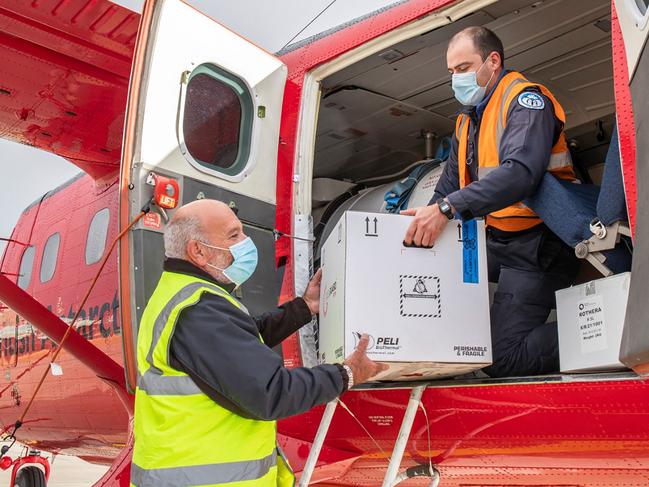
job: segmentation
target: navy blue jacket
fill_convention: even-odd
[[[458,167],[458,139],[452,136],[451,152],[430,204],[444,196],[463,219],[486,216],[490,213],[507,207],[533,195],[547,169],[552,147],[560,136],[564,124],[555,116],[552,102],[535,87],[528,88],[523,92],[536,92],[545,102],[543,109],[528,108],[514,99],[510,105],[507,117],[507,123],[501,141],[499,152],[500,166],[479,180],[477,174],[477,169],[479,165],[477,148],[480,125],[484,111],[496,86],[507,72],[503,70],[496,84],[482,102],[477,107],[464,107],[461,112],[470,116],[469,141],[467,149],[467,168],[472,182],[460,190]]]
[[[348,376],[342,366],[326,364],[311,368],[286,369],[283,359],[271,349],[311,320],[311,312],[303,299],[297,298],[258,317],[251,317],[243,311],[236,308],[224,298],[205,292],[196,304],[181,310],[171,340],[170,366],[188,374],[202,391],[219,405],[243,417],[264,420],[274,420],[302,413],[317,405],[331,401],[347,389]],[[210,275],[185,260],[167,259],[164,265],[165,270],[191,275],[218,284]],[[232,288],[220,285],[230,292]],[[261,334],[264,344],[259,340]]]

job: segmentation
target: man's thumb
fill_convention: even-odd
[[[362,353],[364,354],[365,353],[369,343],[369,337],[367,334],[363,334],[360,339],[356,348],[356,352]]]
[[[408,209],[400,211],[401,216],[402,215],[411,216],[415,216],[417,210],[415,208],[411,208],[409,209]]]

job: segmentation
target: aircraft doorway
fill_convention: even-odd
[[[493,3],[447,25],[382,49],[324,78],[321,82],[313,158],[311,193],[308,201],[316,240],[313,253],[317,265],[320,247],[344,210],[386,212],[384,195],[400,180],[408,176],[415,169],[431,163],[435,147],[454,131],[455,116],[460,106],[453,96],[445,57],[447,42],[452,35],[469,25],[483,25],[497,32],[505,46],[505,68],[520,71],[530,79],[544,84],[557,96],[567,113],[566,131],[576,169],[582,181],[597,185],[602,181],[610,141],[615,135],[615,107],[611,50],[611,4],[606,0],[538,2],[519,0]],[[412,207],[423,205],[430,199],[441,168],[434,166],[413,192]],[[578,282],[585,282],[603,275],[584,260]],[[318,342],[307,334],[318,332],[306,330],[302,345]],[[562,22],[556,22],[556,12],[561,12]]]

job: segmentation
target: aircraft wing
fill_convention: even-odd
[[[3,74],[0,80],[0,136],[55,153],[71,161],[94,178],[101,179],[119,168],[124,116],[132,58],[140,15],[107,0],[0,0],[0,62]]]

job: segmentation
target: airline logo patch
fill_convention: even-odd
[[[519,95],[518,100],[519,105],[529,109],[542,110],[545,106],[545,102],[542,96],[536,93],[530,92],[524,92]]]

